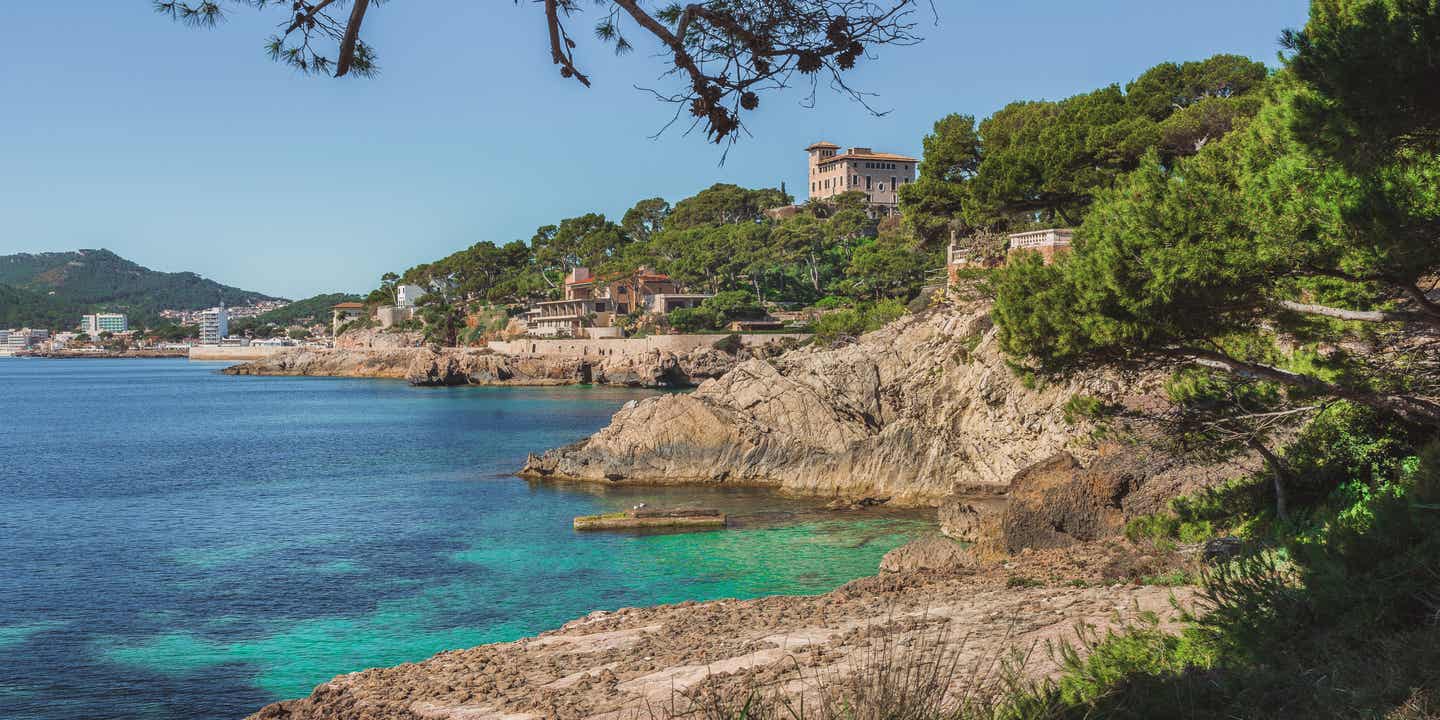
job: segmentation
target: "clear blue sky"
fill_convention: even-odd
[[[481,240],[528,239],[537,226],[593,210],[617,217],[638,199],[659,195],[674,201],[716,182],[805,188],[805,145],[820,139],[918,155],[922,138],[936,119],[952,111],[984,116],[1014,99],[1058,98],[1133,77],[1152,64],[1231,51],[1275,64],[1279,32],[1304,22],[1307,0],[1009,0],[937,0],[939,25],[923,10],[921,46],[883,49],[852,74],[855,86],[878,93],[875,104],[892,112],[877,119],[846,98],[822,88],[815,108],[802,107],[804,88],[766,97],[748,120],[751,132],[720,167],[720,149],[674,129],[652,141],[671,111],[633,86],[663,86],[652,42],[636,32],[637,52],[619,59],[588,37],[596,13],[578,19],[579,58],[596,83],[589,91],[560,78],[548,61],[542,12],[535,3],[497,0],[394,0],[373,10],[366,25],[383,69],[373,80],[301,77],[263,57],[262,44],[278,17],[236,7],[218,30],[194,30],[153,14],[149,0],[6,3],[0,41],[0,254],[105,247],[157,270],[192,270],[227,284],[292,297],[337,290],[366,291],[384,272],[431,260]]]

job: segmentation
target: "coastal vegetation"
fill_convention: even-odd
[[[520,307],[529,302],[561,297],[565,275],[577,267],[588,267],[602,278],[634,273],[643,267],[668,274],[687,287],[716,294],[698,308],[678,310],[670,316],[673,326],[698,331],[719,329],[731,320],[763,317],[768,306],[852,307],[863,316],[873,304],[913,298],[940,264],[939,248],[923,245],[903,223],[868,217],[861,193],[846,194],[828,202],[808,203],[792,216],[780,220],[765,212],[793,202],[784,189],[750,189],[720,183],[673,204],[659,197],[639,201],[616,222],[595,212],[539,227],[528,242],[516,240],[500,246],[487,240],[438,260],[385,276],[365,300],[375,305],[392,302],[396,284],[416,284],[428,289],[421,301],[421,317],[440,323],[433,339],[451,345],[459,336],[465,315],[490,307]]]
[[[356,302],[362,299],[359,295],[344,293],[324,293],[300,300],[250,318],[238,319],[230,323],[231,334],[265,338],[280,335],[287,335],[293,338],[291,328],[319,323],[327,324],[331,321],[332,308],[335,304],[343,302]]]

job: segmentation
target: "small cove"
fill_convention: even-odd
[[[522,481],[511,476],[527,453],[572,442],[603,426],[619,405],[650,393],[606,388],[414,388],[394,381],[220,376],[214,366],[167,360],[62,361],[0,360],[0,390],[10,402],[0,429],[0,453],[19,460],[0,484],[0,613],[0,648],[13,671],[0,680],[0,698],[17,717],[238,718],[273,700],[306,694],[312,686],[342,672],[423,659],[438,651],[533,635],[596,609],[718,598],[822,592],[875,571],[880,555],[931,526],[916,513],[825,513],[816,503],[751,489],[608,487]],[[576,533],[569,527],[573,516],[622,509],[638,502],[713,506],[737,519],[732,529],[692,533]]]

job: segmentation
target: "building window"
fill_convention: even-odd
[[[627,314],[629,310],[628,309],[628,304],[624,303],[616,303],[616,314]]]
[[[865,178],[865,186],[867,191],[871,189],[872,176],[867,175]]]

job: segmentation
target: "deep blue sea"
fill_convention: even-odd
[[[212,719],[241,717],[274,700],[299,696],[339,673],[427,658],[438,651],[532,635],[594,610],[695,599],[821,592],[874,571],[882,554],[926,527],[921,520],[893,516],[844,519],[815,511],[813,504],[750,491],[624,488],[528,483],[512,476],[527,454],[577,440],[602,427],[620,404],[648,393],[600,388],[412,388],[398,381],[222,376],[214,365],[167,360],[0,360],[0,717],[29,719],[118,718]],[[572,516],[620,509],[636,503],[700,503],[730,511],[740,526],[722,531],[676,534],[579,534],[570,528]]]

